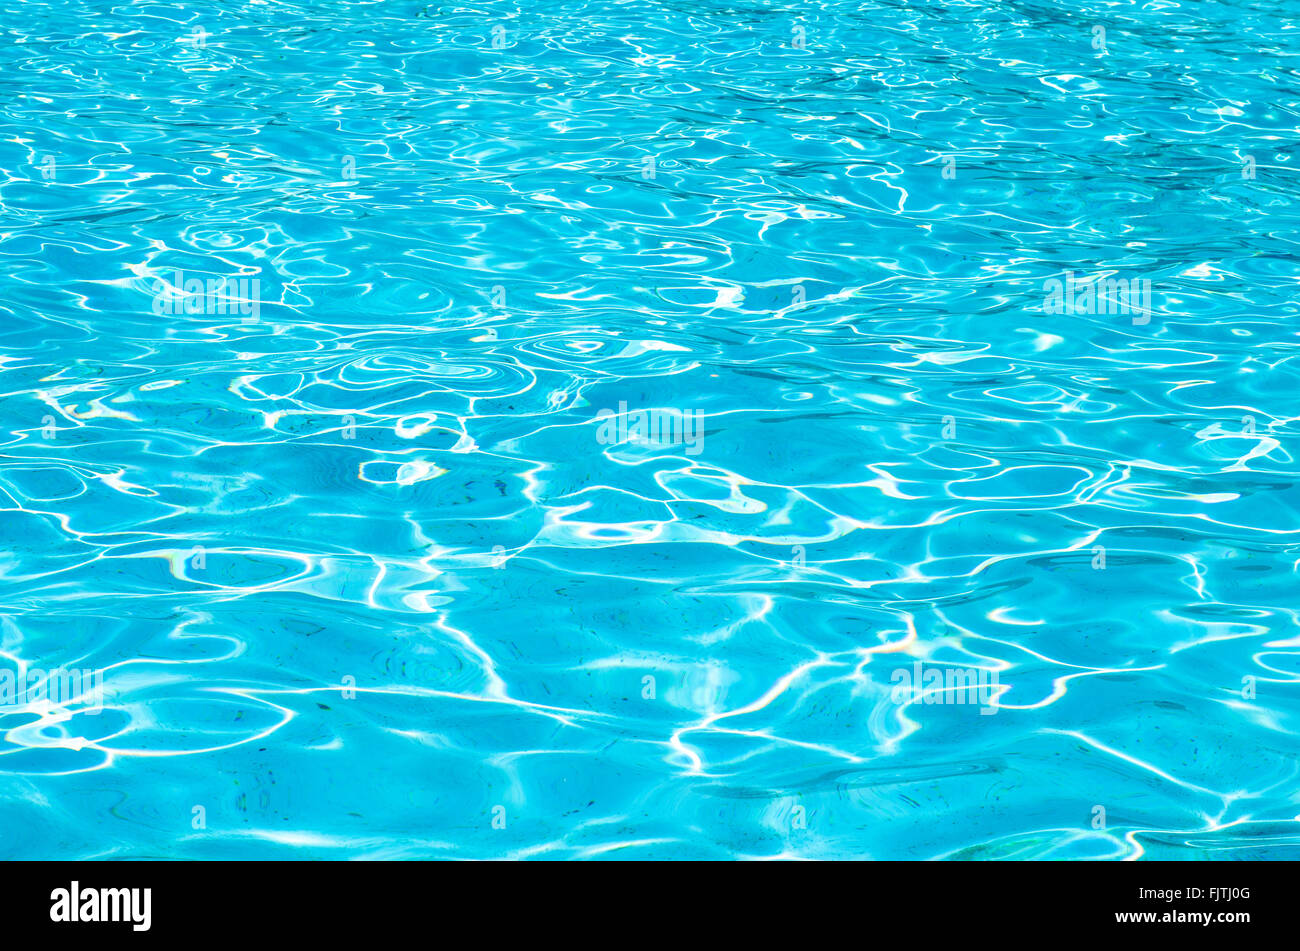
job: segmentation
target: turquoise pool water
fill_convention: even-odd
[[[7,858],[1293,858],[1300,855],[1300,695],[1296,157],[1298,4],[985,2],[322,3],[239,0],[215,4],[24,2],[10,11],[0,43],[0,737],[0,855]]]

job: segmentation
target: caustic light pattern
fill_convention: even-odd
[[[1300,856],[1300,540],[1296,161],[1300,3],[688,1],[434,4],[297,0],[127,4],[31,0],[8,12],[0,49],[0,858],[481,858],[1262,859]]]

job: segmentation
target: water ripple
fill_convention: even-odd
[[[648,7],[289,0],[174,5],[36,1],[18,7],[4,29],[0,153],[0,780],[6,858],[1293,858],[1300,854],[1295,752],[1300,726],[1297,457],[1294,139],[1300,123],[1295,31],[1284,11],[1211,2],[1141,5],[823,0],[797,8],[662,0]]]

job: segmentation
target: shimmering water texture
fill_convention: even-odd
[[[1255,859],[1300,857],[1300,698],[1296,137],[1300,136],[1300,3],[689,2],[430,5],[406,2],[24,3],[10,8],[0,42],[0,535],[0,855],[9,858],[492,858]]]

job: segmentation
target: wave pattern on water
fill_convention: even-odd
[[[286,0],[115,4],[32,0],[10,12],[0,66],[0,818],[4,857],[1095,858],[1300,858],[1300,600],[1295,142],[1300,130],[1296,3],[852,2],[433,4]],[[77,688],[51,689],[65,671],[87,672]]]

